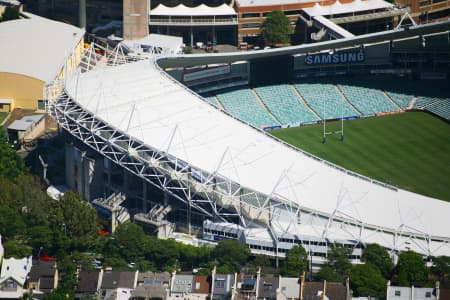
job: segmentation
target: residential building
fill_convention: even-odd
[[[235,276],[231,274],[216,274],[214,278],[214,283],[212,283],[211,287],[212,299],[215,300],[227,300],[231,299],[235,283]]]
[[[26,292],[25,285],[26,280],[29,273],[31,269],[32,263],[32,256],[19,259],[12,258],[3,259],[0,275],[0,299],[17,299],[21,297]]]
[[[390,281],[388,281],[387,288],[386,296],[386,300],[433,300],[446,299],[438,296],[440,295],[439,291],[439,281],[434,288],[427,288],[411,286],[409,287],[395,286],[391,286]]]
[[[258,299],[265,300],[277,300],[278,289],[279,285],[279,278],[272,275],[265,275],[260,277],[258,292]]]
[[[172,278],[172,282],[170,292],[170,299],[185,299],[186,295],[192,293],[192,289],[194,280],[194,276],[192,275],[177,274],[173,274]]]
[[[277,300],[297,300],[299,299],[300,287],[300,279],[295,277],[281,277],[280,275],[279,280],[279,292],[277,295]]]
[[[37,261],[32,265],[31,270],[28,277],[28,289],[31,294],[35,295],[40,294],[44,294],[50,292],[58,287],[59,277],[58,270],[55,262],[51,261]]]
[[[100,289],[100,294],[103,299],[113,299],[115,300],[125,298],[127,299],[131,297],[131,291],[136,287],[138,275],[138,271],[133,272],[104,271],[102,277]]]
[[[75,289],[75,299],[95,298],[98,294],[100,287],[101,282],[103,273],[103,270],[98,271],[97,269],[93,271],[81,271],[78,276],[78,282]]]
[[[169,299],[170,273],[166,272],[159,273],[147,272],[139,273],[138,276],[137,287],[132,291],[131,295],[131,299],[135,300],[139,300],[158,299],[164,300]]]

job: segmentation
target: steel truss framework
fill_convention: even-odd
[[[339,201],[333,213],[329,214],[309,209],[282,197],[277,192],[277,185],[286,178],[281,177],[269,196],[249,189],[220,175],[219,171],[222,163],[227,159],[227,148],[224,152],[215,172],[209,173],[193,167],[189,163],[171,155],[167,150],[156,149],[115,128],[81,106],[64,91],[64,82],[60,81],[46,86],[47,110],[60,126],[92,149],[125,169],[186,204],[189,210],[195,209],[211,219],[226,222],[238,219],[243,227],[263,226],[267,228],[276,250],[275,256],[285,256],[278,252],[279,243],[284,237],[301,235],[302,226],[312,228],[315,237],[328,243],[337,242],[355,246],[376,240],[394,254],[401,250],[414,246],[414,250],[428,256],[433,256],[436,251],[442,251],[443,246],[447,248],[446,252],[450,252],[450,239],[446,237],[436,237],[409,227],[405,224],[395,228],[384,228],[365,223],[339,210]],[[280,220],[289,225],[279,227]],[[161,69],[161,76],[167,76]]]

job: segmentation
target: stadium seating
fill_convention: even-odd
[[[383,92],[378,89],[370,88],[370,84],[369,84],[364,80],[360,80],[352,78],[340,78],[338,84],[339,87],[344,94],[347,98],[362,114],[366,115],[370,115],[381,112],[386,112],[398,110],[399,108],[391,102],[387,96]]]
[[[359,114],[353,107],[343,100],[342,96],[338,92],[333,84],[329,83],[299,83],[295,85],[296,88],[313,110],[323,119],[332,119],[341,118],[341,116],[347,117],[352,116],[358,116]]]
[[[310,110],[301,103],[299,98],[296,94],[291,85],[286,84],[267,86],[255,88],[256,93],[257,93],[266,105],[269,110],[275,115],[282,124],[303,123],[316,122],[317,118]]]
[[[433,103],[426,107],[426,111],[427,110],[439,116],[448,120],[450,120],[450,99],[443,99],[440,101],[433,102]]]
[[[215,106],[220,107],[219,102],[218,104],[217,100],[214,95],[205,95],[204,98],[209,101],[209,102]]]
[[[256,127],[267,126],[272,126],[279,125],[277,121],[265,110],[256,98],[250,89],[246,88],[247,89],[234,89],[222,92],[217,94],[217,97],[224,107],[227,112],[236,117]]]

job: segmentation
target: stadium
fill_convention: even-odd
[[[104,69],[99,67],[101,59],[88,50],[83,67],[62,81],[56,81],[46,87],[48,111],[63,129],[69,141],[66,146],[66,185],[82,193],[84,198],[119,222],[132,217],[136,223],[156,225],[159,235],[169,236],[179,231],[197,235],[202,243],[228,238],[238,239],[249,247],[253,253],[282,258],[293,245],[304,245],[315,267],[324,262],[331,244],[337,243],[352,249],[351,260],[358,263],[365,244],[377,243],[389,250],[394,259],[400,251],[413,250],[427,257],[450,255],[450,203],[409,191],[372,179],[316,157],[269,134],[272,130],[334,120],[362,118],[411,110],[425,110],[447,122],[450,118],[450,93],[447,78],[450,62],[450,20],[429,24],[412,26],[309,44],[274,49],[203,55],[174,55],[169,51],[138,61],[114,53]],[[389,80],[372,80],[372,85],[362,84],[362,74],[369,76],[390,75]],[[430,82],[420,87],[405,79],[412,77]]]

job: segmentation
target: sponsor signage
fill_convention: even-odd
[[[305,58],[305,65],[319,65],[338,64],[357,63],[364,62],[366,58],[364,51],[362,49],[355,51],[351,51],[331,53],[324,53],[307,55]]]
[[[228,65],[225,66],[210,68],[195,72],[191,73],[184,74],[184,81],[186,82],[207,78],[227,74],[231,72],[230,66]]]

